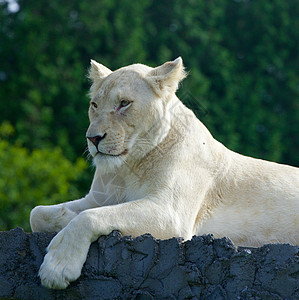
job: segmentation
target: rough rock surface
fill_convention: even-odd
[[[195,236],[192,240],[183,243],[180,239],[174,238],[167,240],[157,240],[148,234],[133,239],[129,237],[122,237],[116,230],[107,236],[100,237],[98,241],[92,244],[80,278],[65,290],[60,291],[47,289],[41,286],[37,273],[44,256],[46,247],[55,234],[38,233],[26,234],[20,227],[8,232],[0,232],[0,298],[33,299],[205,299],[299,299],[298,281],[299,273],[299,266],[298,247],[283,244],[267,245],[260,248],[236,248],[229,239],[214,239],[211,235],[205,236]]]

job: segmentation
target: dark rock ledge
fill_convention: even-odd
[[[162,299],[299,299],[299,267],[298,246],[292,246],[284,244],[266,245],[260,248],[236,248],[229,239],[214,239],[211,235],[205,236],[196,236],[190,241],[183,243],[180,239],[174,238],[162,241],[158,240],[147,234],[134,239],[127,237],[122,237],[116,230],[107,236],[100,237],[98,241],[92,244],[80,278],[65,290],[49,290],[41,286],[37,273],[44,256],[46,247],[55,234],[38,233],[26,234],[20,227],[8,232],[0,232],[0,298],[31,299]]]

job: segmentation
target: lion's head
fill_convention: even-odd
[[[136,64],[121,68],[113,72],[104,66],[92,60],[89,76],[92,81],[92,85],[90,91],[90,102],[89,113],[90,125],[86,134],[90,154],[94,157],[94,161],[96,165],[105,166],[109,168],[122,165],[127,160],[140,158],[155,147],[164,139],[168,132],[170,125],[170,115],[168,105],[173,97],[180,81],[186,76],[181,58],[177,58],[176,60],[166,63],[161,66],[153,68],[140,64]]]

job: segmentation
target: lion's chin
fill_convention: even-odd
[[[128,152],[126,149],[125,151],[118,155],[112,155],[106,154],[99,152],[93,157],[93,163],[96,168],[100,170],[101,170],[102,173],[106,173],[111,172],[120,167],[124,164],[124,157],[127,153]]]

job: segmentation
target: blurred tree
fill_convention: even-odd
[[[298,100],[298,50],[297,46],[298,32],[296,21],[299,6],[297,1],[274,0],[266,3],[262,1],[213,1],[175,0],[173,1],[153,1],[150,7],[147,22],[151,24],[147,29],[147,47],[150,61],[163,61],[182,55],[191,77],[186,79],[180,94],[183,101],[188,89],[194,97],[191,106],[195,111],[198,106],[205,106],[204,115],[200,109],[198,115],[211,131],[215,137],[230,148],[244,154],[298,166],[298,123],[299,119]],[[188,92],[185,101],[189,103]]]
[[[28,148],[56,145],[61,146],[65,154],[72,159],[82,154],[84,146],[84,133],[88,123],[86,113],[77,113],[87,111],[87,96],[88,84],[85,76],[90,57],[98,60],[113,69],[135,62],[142,62],[156,65],[181,55],[191,73],[180,93],[182,97],[187,89],[198,100],[192,106],[193,110],[200,103],[210,112],[203,120],[217,138],[232,149],[246,154],[286,163],[297,164],[298,136],[295,125],[298,121],[298,117],[297,33],[295,21],[298,10],[298,2],[294,0],[287,1],[277,0],[266,3],[258,1],[196,1],[192,0],[154,1],[123,1],[103,0],[95,2],[79,0],[62,2],[54,0],[47,4],[30,0],[19,0],[20,11],[12,14],[5,7],[5,2],[1,1],[0,52],[0,79],[3,83],[0,89],[0,118],[10,120],[17,129],[17,137]]]
[[[73,199],[80,198],[82,195],[78,188],[78,184],[83,172],[87,169],[87,164],[84,159],[80,158],[74,163],[71,162],[64,157],[60,149],[44,149],[42,150],[36,149],[30,153],[27,149],[17,144],[10,144],[3,136],[7,137],[14,131],[12,126],[6,122],[0,126],[0,137],[1,135],[0,145],[0,230],[6,230],[17,226],[21,226],[26,230],[30,230],[29,221],[29,215],[32,208],[37,205],[42,204],[53,204]]]
[[[106,0],[98,1],[65,1],[62,6],[61,1],[56,0],[46,3],[42,1],[19,0],[20,10],[16,13],[10,13],[4,3],[0,3],[0,76],[2,73],[2,82],[0,90],[0,120],[9,119],[16,128],[17,134],[16,138],[30,149],[54,145],[60,145],[67,156],[73,159],[84,152],[85,131],[88,125],[87,111],[88,105],[87,93],[88,89],[88,83],[86,77],[89,60],[94,57],[113,68],[119,67],[123,64],[132,63],[136,60],[144,60],[145,53],[142,47],[143,35],[142,14],[146,1],[135,3],[128,0],[119,2]]]

